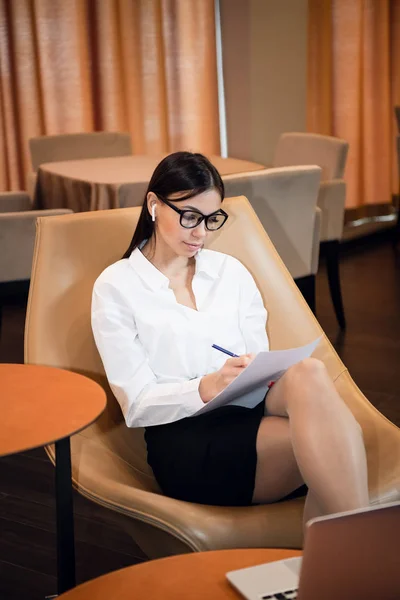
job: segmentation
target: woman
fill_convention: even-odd
[[[256,353],[268,349],[266,326],[267,315],[259,290],[247,269],[234,257],[202,248],[209,234],[223,226],[228,216],[221,206],[224,196],[223,182],[215,167],[201,154],[178,152],[165,158],[157,167],[151,179],[132,241],[122,260],[108,267],[96,281],[93,292],[92,323],[94,335],[110,385],[120,404],[128,427],[145,427],[149,463],[163,492],[177,499],[215,505],[245,505],[274,502],[294,492],[306,482],[308,491],[304,518],[363,507],[369,505],[366,458],[361,429],[336,390],[322,362],[311,358],[291,367],[268,392],[263,402],[253,409],[230,405],[199,416],[193,416],[239,375]],[[239,356],[230,358],[211,347],[215,343]]]

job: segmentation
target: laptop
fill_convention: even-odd
[[[234,571],[226,574],[228,581],[248,600],[400,600],[400,501],[379,506],[336,514],[310,520],[306,526],[303,557],[298,557]]]

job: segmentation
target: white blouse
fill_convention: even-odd
[[[266,330],[267,314],[259,291],[251,275],[241,262],[229,255],[205,249],[198,252],[192,286],[198,310],[179,304],[167,278],[136,248],[128,259],[123,259],[106,268],[95,282],[92,299],[92,329],[110,386],[120,405],[128,427],[141,427],[168,423],[193,415],[204,405],[198,390],[201,377],[220,369],[229,356],[211,347],[216,344],[238,355],[268,350],[269,346]]]

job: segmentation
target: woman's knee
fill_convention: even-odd
[[[288,410],[290,407],[290,400],[293,399],[297,406],[300,404],[321,404],[332,395],[327,393],[327,388],[331,383],[327,370],[323,362],[314,358],[308,358],[301,361],[289,369],[286,374],[286,392],[288,400]]]
[[[287,378],[288,382],[298,385],[305,385],[308,383],[314,383],[326,378],[327,374],[327,370],[323,362],[315,358],[311,357],[303,360],[289,368],[287,372]]]
[[[279,385],[273,387],[266,397],[266,413],[271,414],[288,415],[292,405],[305,407],[304,404],[311,404],[323,402],[327,395],[325,391],[330,382],[324,362],[314,358],[307,358],[289,368],[278,383]]]

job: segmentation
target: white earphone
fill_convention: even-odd
[[[155,213],[156,207],[154,203],[151,208],[151,214],[152,220],[154,223],[155,219]]]

